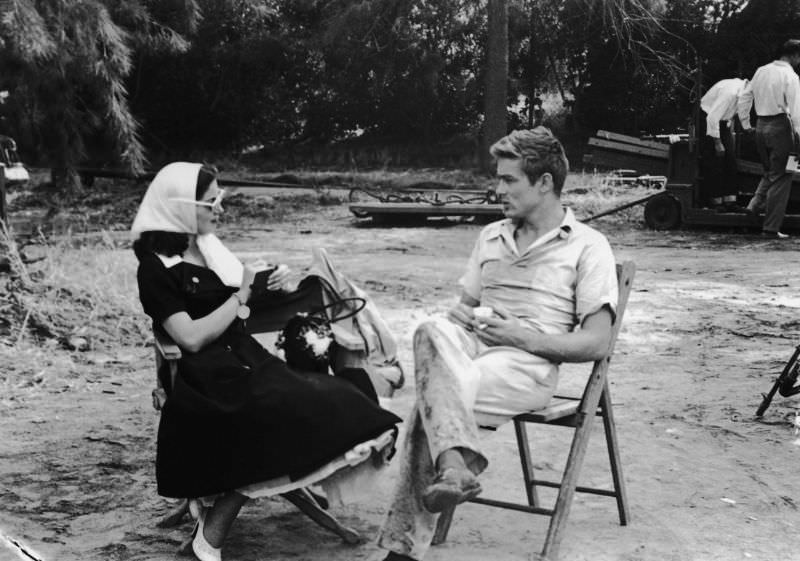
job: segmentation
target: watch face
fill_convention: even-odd
[[[245,320],[249,318],[250,314],[250,310],[249,306],[245,305],[240,305],[237,310],[237,317],[240,319]]]

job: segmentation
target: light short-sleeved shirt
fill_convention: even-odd
[[[514,238],[515,225],[510,218],[489,224],[482,230],[470,256],[465,274],[459,280],[464,292],[485,306],[502,307],[531,327],[546,334],[559,334],[573,331],[585,318],[606,306],[615,314],[618,294],[615,258],[606,237],[596,230],[576,220],[571,209],[567,208],[561,224],[535,241],[528,248],[518,248]]]
[[[776,60],[757,69],[750,83],[744,88],[739,97],[738,108],[738,115],[744,129],[750,128],[750,108],[754,104],[757,116],[772,116],[784,113],[790,117],[795,131],[800,133],[800,79],[788,61]]]
[[[706,114],[706,134],[713,138],[720,138],[720,121],[730,122],[736,114],[739,96],[746,86],[748,81],[737,78],[720,80],[714,84],[702,98],[700,104],[702,109]]]

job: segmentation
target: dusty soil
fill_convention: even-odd
[[[630,525],[619,527],[613,499],[579,495],[574,502],[561,552],[563,560],[696,561],[751,559],[767,561],[800,559],[797,537],[800,524],[799,441],[792,424],[800,401],[777,397],[761,421],[753,417],[761,396],[798,343],[800,270],[796,257],[800,239],[774,243],[738,233],[707,231],[649,232],[635,225],[600,221],[596,225],[608,234],[619,260],[632,259],[638,269],[610,377],[631,511]],[[0,560],[26,558],[7,543],[16,540],[35,558],[45,560],[169,560],[191,529],[189,521],[173,529],[158,529],[154,523],[171,504],[156,495],[154,477],[156,415],[149,402],[154,379],[152,350],[139,346],[111,351],[104,360],[66,357],[82,363],[80,379],[15,396],[0,396]],[[479,226],[463,224],[444,227],[386,228],[357,226],[344,205],[298,210],[275,222],[238,232],[226,224],[221,233],[237,253],[283,260],[301,274],[313,246],[324,246],[338,267],[371,292],[398,336],[403,365],[411,372],[410,340],[415,324],[425,315],[442,311],[455,301],[457,280]],[[244,508],[224,548],[225,560],[345,560],[379,558],[372,541],[383,516],[397,465],[396,461],[364,502],[336,509],[338,517],[364,534],[364,544],[349,547],[313,524],[283,499],[255,501]],[[541,517],[467,504],[458,510],[448,543],[431,550],[429,560],[525,560],[542,546],[547,520]],[[486,497],[523,498],[512,428],[507,426],[487,438],[485,446],[492,463],[483,479]],[[534,453],[541,472],[555,478],[566,453],[567,430],[547,429],[534,432]],[[610,482],[601,432],[597,426],[582,477],[586,484],[604,485]],[[404,417],[413,399],[413,375],[387,406]],[[563,370],[562,390],[577,390],[588,368],[574,365]]]

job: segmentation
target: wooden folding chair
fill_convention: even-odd
[[[300,488],[281,495],[317,524],[339,536],[343,541],[349,544],[355,544],[361,541],[360,535],[353,529],[343,525],[332,515],[326,511],[328,503],[325,497],[316,494],[305,488]],[[154,341],[157,378],[157,387],[152,391],[153,405],[156,410],[160,411],[166,402],[168,395],[167,388],[172,388],[177,374],[178,361],[181,357],[181,349],[168,337],[158,332],[154,332]],[[189,499],[182,501],[156,524],[160,527],[169,527],[178,525],[189,512]],[[191,539],[180,546],[180,551],[188,551],[191,545]]]
[[[556,561],[560,544],[574,493],[579,492],[615,497],[621,525],[628,525],[629,512],[622,472],[607,375],[609,365],[628,299],[635,271],[634,262],[627,261],[616,266],[619,288],[617,312],[608,351],[603,359],[595,361],[581,398],[555,396],[545,409],[518,415],[513,419],[520,456],[527,499],[527,504],[515,503],[478,497],[469,501],[479,504],[550,516],[550,522],[545,542],[540,557],[543,561]],[[575,429],[565,469],[560,482],[540,480],[535,477],[526,427],[526,423],[531,423],[571,427]],[[600,416],[603,422],[613,482],[613,490],[577,486],[579,473],[585,457],[593,421],[595,416]],[[437,545],[445,541],[454,513],[454,508],[441,513],[432,544]],[[542,507],[536,490],[536,486],[558,488],[558,494],[553,508]]]

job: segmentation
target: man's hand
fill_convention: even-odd
[[[471,319],[471,327],[482,342],[489,346],[509,346],[525,350],[530,339],[534,336],[535,332],[525,326],[505,309],[501,307],[495,307],[493,316],[487,318]]]
[[[715,152],[718,157],[721,157],[725,155],[725,148],[720,138],[714,138],[714,144]]]
[[[460,302],[449,310],[446,317],[453,323],[469,331],[473,330],[473,322],[475,318],[472,307],[462,302]]]

